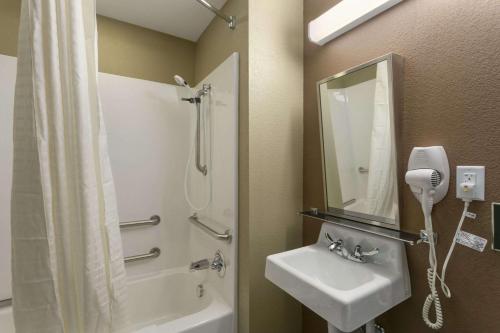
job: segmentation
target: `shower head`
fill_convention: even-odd
[[[174,78],[178,85],[185,87],[190,88],[190,87],[187,81],[182,78],[182,77],[178,75],[174,75]]]

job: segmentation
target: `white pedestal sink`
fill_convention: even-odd
[[[372,323],[375,318],[411,296],[409,275],[404,245],[399,241],[376,235],[327,223],[323,223],[317,244],[285,252],[268,256],[266,262],[265,276],[276,285],[288,293],[327,321],[330,326],[330,332],[351,332],[368,323]],[[330,243],[325,237],[325,233],[329,233],[334,239],[342,239],[344,248],[352,252],[356,245],[361,245],[362,249],[367,250],[378,248],[380,253],[367,259],[368,263],[361,263],[348,260],[327,249]]]

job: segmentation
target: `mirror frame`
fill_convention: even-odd
[[[399,143],[399,131],[398,120],[402,111],[403,101],[403,74],[404,58],[394,53],[390,53],[385,55],[348,69],[328,77],[317,82],[316,86],[317,90],[317,99],[320,133],[324,199],[324,205],[327,214],[335,217],[393,229],[400,230],[400,214],[402,206],[402,200],[401,196],[402,192],[400,179],[402,174],[402,166],[398,159]],[[338,208],[328,207],[328,193],[326,177],[325,154],[321,101],[321,95],[320,86],[327,82],[376,64],[383,61],[388,61],[389,104],[392,130],[394,139],[392,144],[395,153],[396,173],[396,198],[398,209],[394,222],[390,219],[356,212],[348,211]]]

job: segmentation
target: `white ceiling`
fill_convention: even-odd
[[[204,7],[195,0],[97,0],[97,10],[98,14],[165,33],[196,42],[214,17],[213,13]],[[215,7],[220,8],[225,4],[227,0],[209,0]]]

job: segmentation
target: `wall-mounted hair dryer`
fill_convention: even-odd
[[[431,216],[433,205],[442,200],[448,191],[449,185],[450,171],[447,157],[443,146],[434,146],[432,147],[415,147],[412,151],[409,159],[408,168],[405,178],[406,183],[410,186],[411,190],[419,202],[420,200],[425,222],[425,229],[429,242],[429,262],[430,266],[427,272],[428,281],[431,292],[424,303],[422,315],[425,322],[431,329],[440,329],[443,325],[443,315],[438,293],[436,287],[436,278],[440,279],[442,283],[443,289],[449,291],[444,282],[438,274],[438,269],[433,228]],[[429,314],[432,304],[434,304],[435,310],[435,322],[431,322],[429,318]]]
[[[454,249],[457,237],[460,232],[465,219],[468,215],[468,210],[470,202],[475,199],[480,200],[481,196],[467,195],[460,196],[464,202],[464,207],[462,215],[457,227],[454,238],[450,247],[442,268],[441,274],[437,273],[438,267],[436,255],[435,241],[431,215],[433,205],[444,199],[449,187],[450,170],[447,157],[443,147],[439,146],[433,147],[415,147],[411,153],[408,165],[408,171],[405,177],[406,183],[409,184],[414,195],[421,203],[423,213],[425,222],[425,232],[429,245],[429,262],[430,266],[427,271],[427,276],[429,287],[431,292],[427,297],[424,304],[422,312],[423,320],[430,328],[438,330],[443,327],[444,321],[442,309],[436,287],[436,278],[440,281],[443,293],[447,298],[451,298],[451,292],[445,282],[446,270]],[[465,193],[476,186],[475,177],[470,182],[460,183]],[[435,311],[435,322],[430,321],[429,315],[432,305],[434,305]]]
[[[409,170],[406,174],[405,179],[406,183],[410,185],[412,191],[419,201],[421,202],[424,215],[431,213],[432,207],[435,203],[434,198],[436,193],[436,189],[441,183],[442,179],[441,175],[437,170],[431,169],[416,169],[414,170]]]
[[[423,189],[432,190],[432,197],[434,205],[444,198],[448,191],[450,175],[450,170],[446,152],[442,146],[433,146],[431,147],[415,147],[411,152],[408,165],[408,171],[405,178],[417,200],[421,201],[423,192]]]

